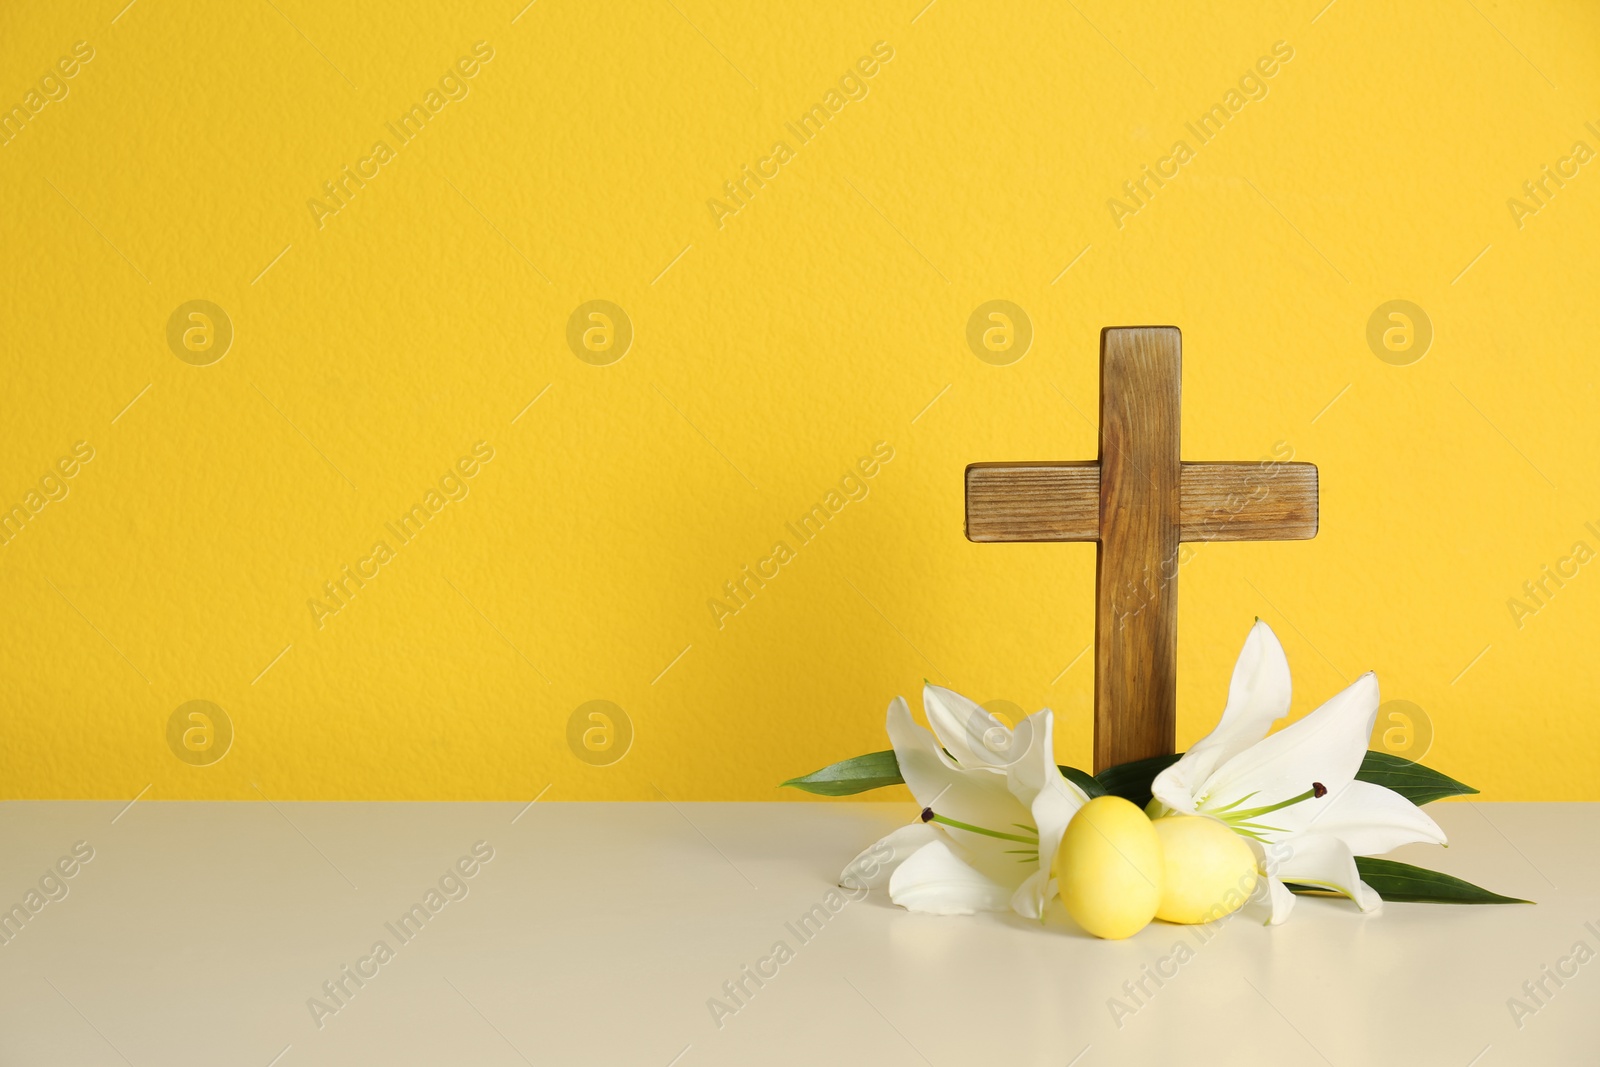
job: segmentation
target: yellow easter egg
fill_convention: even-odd
[[[1172,815],[1156,820],[1151,824],[1161,843],[1165,861],[1165,880],[1156,917],[1168,922],[1190,924],[1209,922],[1232,913],[1244,903],[1255,889],[1258,878],[1256,857],[1246,841],[1218,820],[1199,816]]]
[[[1164,870],[1161,842],[1147,816],[1134,804],[1113,795],[1094,798],[1078,810],[1068,825],[1054,863],[1061,899],[1069,914],[1084,930],[1101,938],[1120,939],[1135,934],[1153,919],[1161,900]]]

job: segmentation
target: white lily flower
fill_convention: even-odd
[[[1052,712],[1045,708],[1010,729],[976,703],[950,690],[927,684],[922,697],[933,732],[915,723],[904,699],[897,697],[888,708],[886,724],[902,777],[924,810],[919,821],[893,831],[853,860],[841,876],[840,884],[850,889],[888,885],[891,901],[911,911],[934,914],[968,914],[1012,908],[1025,917],[1040,918],[1053,889],[1050,868],[1067,823],[1088,797],[1061,774],[1052,754]]]
[[[1353,857],[1379,854],[1411,842],[1446,843],[1445,834],[1432,819],[1403,796],[1383,786],[1354,780],[1365,755],[1380,701],[1376,675],[1368,672],[1312,713],[1269,736],[1271,725],[1288,713],[1291,691],[1289,669],[1283,648],[1269,626],[1258,620],[1248,635],[1232,676],[1227,704],[1217,727],[1153,780],[1152,794],[1168,811],[1216,817],[1250,840],[1265,862],[1265,898],[1251,903],[1273,925],[1285,921],[1295,901],[1285,882],[1318,886],[1344,894],[1369,913],[1381,909],[1382,898],[1360,879]]]

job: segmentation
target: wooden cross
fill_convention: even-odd
[[[1101,331],[1100,459],[1086,462],[971,464],[966,470],[966,523],[968,539],[983,542],[1097,541],[1094,762],[1096,770],[1175,751],[1178,551],[1180,541],[1292,540],[1315,537],[1318,525],[1318,473],[1313,464],[1267,461],[1256,463],[1197,463],[1180,461],[1181,334],[1176,327],[1116,327]]]

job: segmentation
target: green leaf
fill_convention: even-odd
[[[1357,780],[1387,787],[1419,806],[1446,797],[1479,793],[1476,789],[1420,764],[1378,750],[1369,750],[1356,776]]]
[[[1371,857],[1357,857],[1355,861],[1361,878],[1386,901],[1455,904],[1530,904],[1534,902],[1501,895],[1450,875],[1391,860]],[[1325,888],[1293,884],[1287,886],[1296,893],[1328,894]]]
[[[1148,804],[1151,798],[1150,788],[1154,778],[1180,757],[1182,753],[1152,757],[1118,765],[1099,772],[1095,777],[1104,793],[1122,797],[1142,808]]]
[[[815,794],[829,796],[848,796],[874,789],[903,783],[894,752],[886,750],[866,754],[839,762],[806,775],[791,779],[781,784]]]
[[[1079,769],[1065,765],[1057,765],[1063,776],[1083,790],[1090,799],[1105,795],[1106,790],[1100,781],[1093,776]]]

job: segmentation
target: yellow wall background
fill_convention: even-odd
[[[1581,3],[1160,5],[931,3],[479,2],[422,14],[373,3],[106,3],[8,5],[0,18],[0,104],[27,117],[0,150],[4,220],[0,504],[21,506],[80,441],[93,452],[0,550],[0,796],[41,797],[532,799],[778,799],[778,780],[884,744],[883,707],[930,677],[983,700],[1057,709],[1061,760],[1089,765],[1093,552],[1089,545],[972,545],[963,538],[962,468],[975,460],[1092,458],[1100,327],[1165,322],[1183,327],[1185,458],[1258,460],[1283,443],[1322,469],[1322,533],[1310,543],[1201,545],[1181,569],[1181,744],[1210,729],[1251,617],[1268,619],[1290,651],[1299,715],[1370,667],[1433,735],[1427,761],[1502,800],[1596,799],[1599,563],[1589,563],[1520,619],[1507,604],[1581,542],[1600,550],[1594,337],[1600,162],[1570,163],[1576,141],[1600,151],[1600,11]],[[881,441],[893,459],[734,616],[707,607]],[[1023,308],[1034,334],[1022,359],[995,367],[967,347],[968,316],[996,298]],[[623,359],[593,366],[568,347],[568,317],[597,298],[624,308],[634,334]],[[1368,347],[1367,320],[1391,299],[1422,308],[1434,336],[1421,360],[1393,366]],[[568,719],[592,699],[623,708],[634,734],[622,760],[596,767],[569,747]],[[220,762],[184,763],[167,737],[174,710],[196,699],[221,707],[234,735]],[[195,299],[220,307],[234,334],[221,360],[193,366],[168,341],[168,318]],[[493,454],[407,545],[385,532],[480,442]],[[879,43],[893,52],[809,144],[786,130]],[[1208,144],[1185,130],[1280,43],[1293,51]],[[491,52],[410,142],[387,130],[479,43]],[[1131,216],[1107,205],[1181,139],[1194,156]],[[394,553],[336,615],[307,606],[380,540]],[[706,206],[782,141],[793,156],[735,213]],[[335,214],[323,188],[382,141],[393,153]],[[1541,205],[1523,190],[1548,167],[1577,171]],[[69,79],[39,85],[80,40],[93,52]]]

